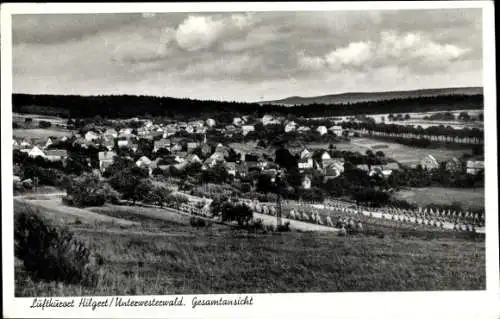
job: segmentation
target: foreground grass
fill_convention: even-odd
[[[50,282],[34,282],[18,262],[15,268],[16,296],[122,295],[161,294],[314,292],[443,290],[476,290],[485,289],[485,256],[484,241],[435,239],[412,239],[387,236],[383,238],[362,235],[342,237],[324,233],[300,233],[252,234],[239,230],[210,227],[195,229],[187,225],[176,224],[175,237],[162,232],[143,234],[127,229],[120,233],[110,232],[100,229],[73,227],[75,234],[105,258],[101,269],[99,286],[94,288]]]

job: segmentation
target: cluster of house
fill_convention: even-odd
[[[476,158],[472,158],[465,161],[462,161],[455,157],[445,162],[445,167],[447,171],[453,172],[457,172],[464,171],[470,175],[477,175],[479,172],[484,171],[484,158],[480,157]],[[433,169],[440,167],[440,164],[433,155],[427,154],[420,162],[420,164],[423,168],[428,170]]]
[[[33,158],[40,157],[50,161],[60,161],[64,162],[67,158],[68,154],[67,150],[63,149],[49,149],[47,148],[55,142],[56,138],[52,137],[52,138],[49,137],[45,142],[41,142],[37,143],[31,140],[25,138],[20,140],[13,139],[13,149],[18,150],[24,153]],[[63,136],[62,140],[66,140],[68,138]]]

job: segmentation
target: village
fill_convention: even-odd
[[[163,122],[159,120],[133,118],[126,120],[111,120],[105,125],[88,124],[63,136],[49,136],[45,139],[13,138],[13,149],[28,158],[42,158],[46,162],[60,163],[62,168],[76,161],[104,181],[111,176],[107,170],[118,162],[125,160],[146,172],[150,179],[182,194],[201,194],[206,207],[200,206],[196,200],[180,206],[181,210],[193,213],[203,208],[206,216],[211,201],[223,193],[229,197],[234,196],[249,200],[259,200],[274,208],[266,213],[276,215],[276,197],[283,197],[292,204],[283,206],[282,214],[294,215],[295,204],[323,205],[325,201],[334,200],[339,208],[354,203],[367,209],[371,206],[386,210],[395,206],[389,201],[372,198],[361,200],[354,195],[335,199],[335,181],[344,174],[346,162],[349,168],[364,172],[368,178],[377,178],[377,191],[392,191],[400,186],[393,183],[397,174],[405,170],[428,172],[440,170],[452,174],[478,179],[484,170],[484,159],[479,156],[453,157],[438,162],[430,151],[411,163],[399,162],[390,157],[388,146],[381,141],[363,153],[336,149],[352,140],[361,140],[370,133],[365,130],[343,129],[357,119],[347,122],[331,122],[329,128],[324,125],[300,125],[295,121],[271,115],[265,115],[251,123],[247,116],[235,117],[230,125],[219,124],[211,118],[186,122]],[[324,144],[315,143],[296,145],[290,143],[262,146],[260,142],[246,139],[254,134],[257,125],[260,131],[270,126],[274,131],[281,130],[283,134],[309,135],[309,140],[319,138]],[[40,176],[29,176],[24,169],[24,176],[14,175],[15,189],[28,189],[40,185]],[[284,176],[294,180],[292,191],[277,192],[275,187],[278,176]],[[328,221],[316,217],[317,211],[310,205],[308,216],[300,219],[326,225]],[[474,216],[464,208],[464,212],[447,212],[451,216]],[[456,222],[448,228],[472,230],[472,226],[460,225]],[[23,172],[22,166],[27,162],[15,161],[15,172]],[[257,213],[262,212],[264,205],[251,204],[252,210]],[[58,127],[75,125],[70,119],[66,124],[57,123]],[[340,227],[347,226],[347,219]],[[420,206],[418,212],[427,208]],[[411,208],[404,205],[398,208]],[[401,219],[405,215],[401,210]],[[334,226],[331,219],[328,224]]]

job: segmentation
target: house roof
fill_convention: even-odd
[[[423,160],[427,159],[431,159],[430,160],[437,163],[437,161],[433,155],[429,154],[427,154],[423,159]]]
[[[154,147],[163,147],[170,146],[171,142],[170,139],[159,139],[161,140],[154,141]]]
[[[388,170],[386,169],[392,170],[396,170],[400,168],[398,163],[396,162],[390,162],[385,165],[383,165],[384,170]]]
[[[67,157],[68,155],[68,154],[67,150],[59,149],[50,149],[45,151],[46,156],[56,156]]]
[[[147,165],[151,165],[149,164],[153,163],[148,157],[144,156],[142,156],[136,163],[142,162],[143,163]]]
[[[234,170],[236,169],[236,163],[232,162],[226,162],[225,165],[225,167],[229,169]]]

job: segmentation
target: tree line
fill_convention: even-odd
[[[304,117],[319,116],[339,116],[365,114],[440,111],[483,107],[483,95],[446,95],[426,97],[399,98],[386,100],[335,104],[313,104],[291,107],[276,105],[227,101],[199,100],[183,98],[148,96],[118,95],[82,96],[74,95],[47,95],[13,94],[12,99],[13,112],[24,113],[33,113],[76,118],[89,118],[98,115],[108,118],[124,118],[140,116],[165,116],[179,120],[201,115],[231,118],[235,116],[250,114],[260,117],[266,114],[286,115],[291,114]]]

